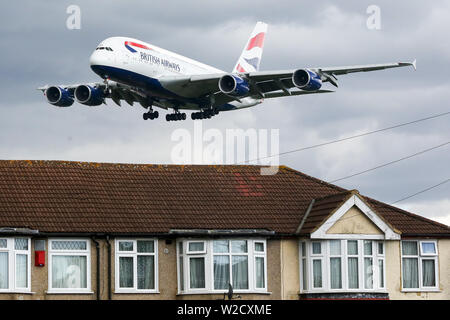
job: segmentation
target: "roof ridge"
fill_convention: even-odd
[[[320,179],[314,177],[304,173],[296,170],[284,165],[280,165],[280,169],[282,169],[293,172],[294,173],[302,176],[310,180],[313,180],[314,182],[318,182],[322,184],[326,185],[330,187],[338,190],[342,192],[344,192],[351,191],[346,189],[330,183]]]
[[[316,201],[319,201],[327,199],[333,197],[346,194],[355,194],[354,190],[347,190],[340,192],[324,196],[317,198],[313,199]]]

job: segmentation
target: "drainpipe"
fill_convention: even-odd
[[[96,270],[96,292],[97,300],[100,300],[100,250],[99,243],[95,238],[95,236],[93,236],[92,239],[95,244],[96,248],[97,263]]]
[[[111,245],[109,235],[107,235],[106,238],[107,249],[108,255],[108,300],[112,300],[111,281],[111,267],[112,269],[111,260]]]

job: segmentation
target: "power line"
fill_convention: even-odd
[[[449,144],[450,144],[450,140],[448,142],[426,149],[408,156],[386,163],[377,166],[363,171],[346,176],[335,180],[330,181],[330,183],[333,183],[356,176],[387,166],[404,160],[409,159],[411,158],[425,153],[445,146]]]
[[[420,191],[406,197],[400,199],[396,201],[391,203],[391,204],[395,204],[399,202],[403,201],[418,195],[426,192],[430,190],[440,186],[444,184],[449,182],[450,180],[450,178],[446,180],[437,184]]]
[[[409,125],[429,120],[448,115],[450,114],[450,111],[444,113],[438,114],[423,118],[408,122],[399,124],[392,126],[371,131],[356,135],[334,140],[314,145],[306,147],[299,148],[269,156],[259,158],[251,160],[246,160],[237,164],[243,164],[247,163],[275,157],[302,151],[316,148],[320,147],[353,139],[358,138],[377,133]]]

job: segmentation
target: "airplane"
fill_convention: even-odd
[[[90,57],[90,68],[102,78],[102,82],[68,85],[45,86],[37,89],[42,91],[50,104],[60,107],[70,107],[75,101],[88,106],[98,106],[106,103],[106,98],[110,98],[120,107],[122,99],[129,104],[138,103],[147,110],[143,115],[144,120],[159,118],[159,112],[152,107],[157,107],[168,110],[172,109],[173,113],[166,113],[166,121],[186,120],[186,113],[182,110],[192,110],[191,116],[192,120],[209,119],[223,111],[229,111],[256,106],[266,99],[282,97],[335,92],[332,90],[322,89],[323,83],[328,82],[337,88],[338,84],[337,76],[350,73],[371,71],[410,66],[416,68],[416,61],[406,62],[338,67],[319,67],[288,70],[259,71],[267,27],[267,23],[257,22],[232,72],[226,72],[183,56],[133,38],[125,37],[111,37],[101,41]]]

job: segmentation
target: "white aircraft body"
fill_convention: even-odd
[[[104,82],[69,85],[45,86],[37,89],[43,91],[49,103],[59,107],[70,107],[74,101],[90,106],[97,106],[105,103],[106,98],[110,98],[120,107],[122,99],[131,105],[136,102],[148,110],[143,115],[144,120],[158,118],[159,112],[152,110],[154,106],[173,111],[165,116],[167,121],[186,120],[186,114],[181,110],[193,110],[191,116],[193,120],[210,118],[220,112],[250,107],[260,104],[265,99],[287,96],[333,92],[334,91],[321,89],[324,82],[328,82],[338,88],[337,76],[350,73],[371,71],[408,66],[413,66],[416,70],[416,62],[407,62],[341,67],[321,67],[287,70],[259,71],[267,27],[266,23],[258,22],[246,44],[232,72],[229,73],[136,39],[125,37],[111,37],[101,42],[90,57],[90,68],[102,78]]]

